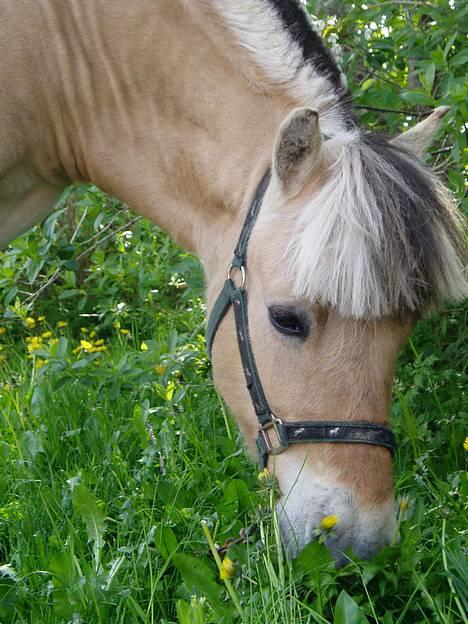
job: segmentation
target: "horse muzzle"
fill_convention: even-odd
[[[396,537],[397,525],[393,499],[371,507],[363,507],[350,491],[338,485],[327,484],[325,480],[311,480],[306,484],[298,482],[290,489],[289,493],[282,495],[277,504],[277,513],[284,546],[288,555],[293,558],[309,543],[321,536],[332,554],[337,566],[344,565],[349,559],[348,554],[350,550],[359,558],[369,559],[383,547],[393,542]]]

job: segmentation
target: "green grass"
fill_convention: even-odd
[[[59,212],[49,222],[15,243],[3,256],[0,278],[4,304],[0,390],[0,623],[15,623],[194,623],[242,621],[253,623],[430,622],[467,622],[466,511],[467,480],[463,442],[468,432],[466,412],[462,403],[463,367],[464,309],[453,309],[420,324],[399,361],[392,420],[400,445],[394,462],[397,495],[402,502],[400,510],[401,542],[386,549],[370,562],[354,560],[337,572],[323,544],[314,542],[293,562],[283,559],[273,510],[274,488],[267,482],[258,480],[255,467],[247,460],[236,428],[213,389],[202,336],[204,311],[199,264],[141,219],[132,226],[133,237],[119,233],[76,261],[96,232],[112,220],[113,211],[102,212],[104,199],[96,189],[78,196],[80,206],[71,225]],[[235,568],[230,591],[219,577],[202,522],[216,544],[238,536],[241,528],[258,525],[247,541],[228,549]],[[58,265],[60,276],[27,310],[23,302],[44,284]],[[111,229],[124,226],[130,218],[123,212]],[[70,228],[78,234],[69,248]],[[42,343],[26,340],[43,334]],[[42,264],[35,276],[34,262]],[[34,345],[32,358],[27,345]]]

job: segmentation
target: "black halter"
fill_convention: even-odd
[[[323,442],[332,443],[356,443],[382,446],[388,449],[393,456],[395,449],[395,441],[393,433],[388,427],[365,422],[331,421],[312,421],[286,422],[274,415],[267,401],[256,366],[249,333],[247,297],[245,285],[247,248],[250,236],[271,178],[268,170],[259,184],[245,220],[224,285],[214,305],[208,320],[206,335],[207,345],[210,356],[217,330],[231,305],[233,305],[238,345],[246,383],[260,427],[256,442],[258,450],[260,468],[264,469],[269,455],[279,454],[286,450],[290,444]],[[241,284],[237,287],[231,277],[234,270],[240,271]],[[272,434],[276,438],[272,442]]]

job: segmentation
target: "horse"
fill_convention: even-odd
[[[235,416],[252,457],[260,449],[261,460],[276,477],[281,493],[277,509],[285,549],[293,555],[313,538],[322,518],[333,514],[339,519],[327,542],[338,564],[347,548],[367,559],[395,537],[395,521],[391,453],[394,443],[387,425],[396,357],[419,317],[442,303],[461,300],[468,293],[463,271],[464,251],[455,204],[446,188],[420,160],[448,109],[441,107],[408,131],[392,139],[365,131],[357,126],[345,78],[296,0],[140,0],[130,4],[125,0],[73,0],[22,0],[3,4],[0,31],[0,241],[3,245],[46,217],[64,189],[72,182],[91,182],[128,204],[136,213],[153,221],[205,264],[208,309],[215,315],[210,330],[214,382]]]

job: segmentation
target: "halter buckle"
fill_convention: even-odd
[[[265,452],[270,455],[277,455],[283,452],[288,448],[288,444],[283,427],[283,421],[270,413],[271,419],[260,427],[259,432],[259,436],[261,439],[265,448]],[[276,439],[272,444],[271,435],[273,429]]]
[[[245,285],[246,279],[246,273],[244,265],[237,266],[233,264],[231,264],[228,270],[227,275],[227,279],[232,281],[234,282],[233,278],[232,277],[233,272],[236,268],[239,272],[240,270],[241,277],[241,281],[240,286],[236,286],[236,288],[243,290]]]

